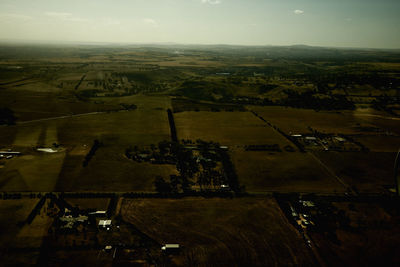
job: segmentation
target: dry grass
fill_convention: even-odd
[[[218,142],[221,144],[232,146],[238,146],[262,144],[280,144],[282,147],[290,143],[283,137],[266,124],[249,112],[181,112],[174,115],[179,139],[189,139],[193,140],[200,139],[210,141]]]
[[[339,112],[335,111],[321,111],[317,112],[309,109],[300,109],[281,107],[249,107],[265,119],[278,127],[287,133],[294,133],[292,134],[309,132],[308,127],[315,129],[322,132],[329,133],[356,134],[363,133],[358,129],[361,127],[378,127],[383,124],[377,122],[385,119],[372,116],[384,116],[386,115],[375,111],[367,109],[366,110],[346,111]],[[392,126],[396,125],[397,121],[392,121]]]
[[[274,199],[193,199],[189,198],[180,200],[157,200],[153,199],[131,200],[124,200],[121,213],[124,220],[131,223],[140,230],[161,244],[166,243],[178,243],[184,246],[183,253],[185,266],[213,266],[217,265],[228,266],[308,266],[312,265],[312,259],[300,235],[287,220]]]
[[[253,192],[264,192],[268,191],[287,192],[306,192],[325,193],[342,192],[345,188],[339,183],[335,179],[308,154],[296,152],[295,153],[283,152],[279,152],[271,153],[263,151],[258,152],[252,151],[244,151],[238,150],[231,153],[233,162],[235,166],[239,179],[240,184],[245,185],[246,191]]]
[[[388,185],[394,187],[393,170],[395,157],[395,153],[376,152],[362,153],[345,152],[347,153],[329,152],[330,153],[318,152],[318,157],[340,177],[346,181],[350,186],[355,186],[360,192],[386,192],[383,186],[387,186]]]
[[[351,211],[348,207],[350,203],[344,202],[345,203],[334,203],[336,207],[344,211],[349,219],[352,228],[348,229],[337,229],[336,232],[340,244],[334,243],[319,233],[313,233],[311,236],[318,246],[320,252],[328,266],[398,266],[400,259],[399,241],[400,233],[398,229],[399,219],[398,215],[392,213],[391,208],[380,206],[379,204],[365,203],[351,203],[354,208]]]

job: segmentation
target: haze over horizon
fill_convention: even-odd
[[[400,48],[400,19],[398,15],[400,8],[400,1],[390,0],[353,0],[343,1],[291,0],[279,1],[251,0],[247,1],[233,0],[116,0],[88,0],[84,1],[72,0],[68,1],[52,0],[2,0],[0,4],[0,39],[43,42],[136,43],[224,44],[233,45],[294,45],[301,44],[313,46],[379,48]]]

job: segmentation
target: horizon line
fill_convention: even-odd
[[[239,44],[217,43],[191,43],[169,42],[117,42],[95,41],[72,41],[50,40],[37,40],[15,39],[0,39],[0,45],[7,44],[16,44],[21,45],[25,44],[27,45],[31,44],[42,45],[77,45],[88,46],[92,45],[115,46],[127,46],[131,45],[152,46],[166,46],[170,45],[183,46],[220,46],[243,47],[303,47],[316,48],[339,49],[349,49],[356,50],[354,49],[365,50],[400,50],[400,48],[365,47],[347,46],[326,46],[322,45],[298,44],[289,44],[285,45],[281,44]]]

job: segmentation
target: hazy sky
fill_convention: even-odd
[[[48,41],[113,42],[147,43],[152,42],[168,42],[200,44],[286,45],[301,44],[327,46],[386,48],[400,48],[400,0],[194,0],[0,0],[0,39]]]

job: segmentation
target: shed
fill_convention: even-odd
[[[97,211],[93,212],[90,212],[89,215],[99,217],[105,217],[107,216],[107,212],[105,211]]]
[[[307,136],[305,139],[309,141],[315,141],[318,139],[315,137],[311,136]]]
[[[347,140],[341,137],[334,137],[337,141],[341,142],[345,142]]]
[[[165,252],[169,252],[178,251],[180,249],[180,245],[178,244],[166,244],[160,248],[162,249],[161,250]]]
[[[104,228],[109,227],[111,226],[111,222],[113,221],[109,220],[100,220],[98,225],[99,227],[103,227]]]

